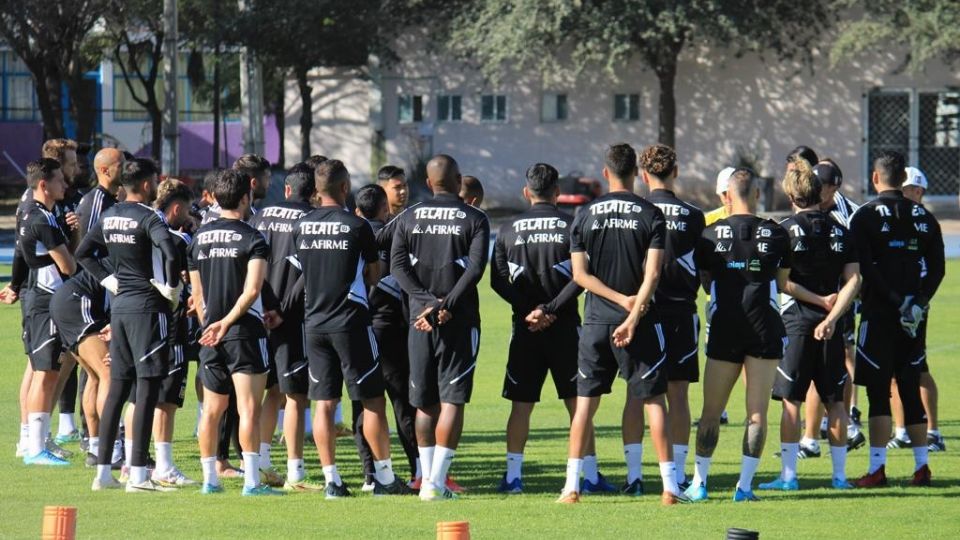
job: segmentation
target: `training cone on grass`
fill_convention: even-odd
[[[76,536],[76,523],[77,509],[74,507],[58,506],[45,506],[43,513],[43,521],[41,538],[44,540],[74,540]]]
[[[465,521],[459,521],[455,522],[437,522],[437,540],[469,540],[470,538],[469,523]]]
[[[759,540],[759,532],[738,528],[728,528],[726,536],[726,540]]]

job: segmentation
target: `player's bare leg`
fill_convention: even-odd
[[[742,365],[737,363],[715,360],[707,358],[702,379],[703,395],[703,406],[695,437],[696,443],[695,473],[687,492],[695,500],[706,499],[706,488],[711,460],[719,439],[720,423],[720,416],[726,407],[730,394],[742,371]]]

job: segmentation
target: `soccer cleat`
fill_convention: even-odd
[[[420,489],[419,498],[423,501],[457,500],[459,496],[447,487],[442,487],[438,488],[434,487],[429,487]]]
[[[681,493],[679,494],[675,494],[668,491],[664,491],[661,495],[661,504],[664,506],[669,506],[679,504],[686,504],[692,502],[688,497]]]
[[[722,425],[728,425],[729,423],[729,418],[728,414],[726,410],[725,410],[721,413],[719,423]]]
[[[753,491],[745,491],[738,487],[737,487],[733,497],[733,502],[757,502],[761,500],[754,495]]]
[[[85,459],[85,467],[91,468],[96,466],[98,460],[97,456],[93,454],[88,452]]]
[[[557,503],[562,504],[576,504],[580,502],[579,494],[576,491],[562,492],[560,496],[556,501]]]
[[[888,449],[903,449],[912,447],[911,441],[908,439],[903,439],[899,437],[895,436],[888,441],[887,445],[886,445]]]
[[[54,439],[55,443],[58,445],[62,445],[81,441],[81,436],[79,431],[76,429],[65,435],[58,434]]]
[[[205,495],[212,494],[216,494],[224,492],[224,488],[220,485],[215,485],[207,483],[204,483],[201,488],[200,493]]]
[[[277,472],[275,468],[272,467],[260,470],[261,482],[271,487],[276,487],[278,488],[283,486],[285,482],[283,477]]]
[[[585,494],[610,493],[615,493],[619,490],[613,485],[599,472],[597,482],[590,482],[585,478],[581,479],[580,489],[580,493]]]
[[[285,492],[276,489],[266,484],[260,484],[260,485],[253,487],[244,486],[242,490],[242,496],[280,496],[285,495]]]
[[[847,451],[848,453],[859,448],[864,446],[866,443],[866,439],[862,432],[858,430],[852,438],[848,436],[847,447]]]
[[[59,466],[68,466],[71,464],[67,460],[55,455],[48,450],[44,450],[33,456],[25,456],[22,462],[26,465]]]
[[[120,489],[124,486],[119,482],[111,475],[109,481],[105,483],[101,481],[99,477],[95,478],[93,481],[91,488],[92,491],[98,491],[107,490]]]
[[[508,483],[506,479],[507,477],[505,472],[501,479],[501,481],[497,489],[498,493],[509,494],[520,494],[523,490],[523,485],[522,480],[519,476]]]
[[[325,498],[329,500],[351,497],[352,495],[344,484],[335,484],[332,482],[327,484],[324,489],[325,494]]]
[[[931,471],[928,465],[925,464],[916,470],[910,483],[911,486],[920,487],[929,487],[931,484]]]
[[[89,438],[87,435],[83,435],[80,440],[80,442],[79,446],[81,451],[84,452],[89,452]]]
[[[148,479],[141,483],[127,482],[125,490],[128,493],[162,492],[170,492],[177,491],[177,488],[163,486],[155,482],[148,478]]]
[[[123,444],[122,440],[118,440],[114,442],[111,458],[111,470],[118,470],[122,469],[124,458],[125,460]]]
[[[376,497],[383,496],[406,495],[412,495],[413,491],[401,480],[397,476],[391,484],[383,484],[374,479],[373,495]]]
[[[375,488],[374,479],[370,479],[365,481],[361,488],[361,492],[373,492]]]
[[[692,485],[687,488],[684,492],[684,494],[690,502],[695,502],[704,501],[708,499],[708,493],[706,487],[702,483],[699,485]]]
[[[861,411],[855,406],[851,407],[849,418],[851,423],[859,429],[862,428],[861,417]]]
[[[180,487],[190,485],[195,485],[197,482],[184,475],[178,468],[174,466],[168,472],[159,475],[155,469],[150,479],[164,487]]]
[[[684,481],[680,482],[678,482],[678,486],[682,494],[683,493],[691,486],[691,481],[685,479]]]
[[[853,485],[858,488],[868,488],[887,487],[887,479],[885,473],[885,466],[882,466],[873,473],[869,473],[857,480],[853,482]]]
[[[641,479],[637,479],[632,482],[626,483],[621,489],[621,493],[627,495],[636,496],[640,496],[644,494],[644,488],[643,483]]]
[[[293,482],[288,481],[284,483],[283,490],[291,492],[320,492],[324,491],[324,487],[318,484],[311,483],[304,480]]]
[[[798,458],[802,459],[813,458],[817,458],[821,457],[821,450],[818,442],[811,445],[805,445],[802,441],[799,445]]]
[[[64,460],[68,459],[74,455],[74,453],[61,447],[52,439],[48,437],[45,442],[45,449],[54,455]]]
[[[796,478],[785,482],[782,478],[778,478],[770,482],[759,484],[758,489],[763,490],[791,491],[795,491],[799,490],[799,484]]]
[[[931,433],[927,433],[927,439],[928,451],[933,452],[941,452],[946,451],[945,443],[944,439],[942,435],[938,433],[935,434]]]
[[[461,494],[466,492],[465,488],[456,483],[451,475],[447,475],[445,483],[445,488],[457,494]]]
[[[846,480],[842,480],[837,478],[832,478],[832,488],[840,490],[847,490],[855,488],[851,483]]]

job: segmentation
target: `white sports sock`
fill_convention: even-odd
[[[790,481],[797,478],[797,467],[799,448],[799,443],[781,443],[781,454],[782,466],[780,479],[784,481]]]
[[[706,486],[710,466],[712,458],[710,457],[704,457],[699,455],[695,455],[695,473],[692,481],[692,485],[697,486]]]
[[[258,453],[254,452],[241,452],[242,456],[244,469],[244,488],[254,488],[260,485],[260,471],[259,462],[260,458]]]
[[[595,484],[599,481],[599,476],[598,463],[596,455],[588,455],[583,457],[582,473],[585,480]]]
[[[822,431],[826,431],[829,429],[829,425],[828,420],[826,416],[824,416],[821,420],[820,426],[820,430]]]
[[[416,469],[414,474],[414,478],[422,478],[423,474],[421,461],[418,455],[418,458],[414,461],[416,461]]]
[[[506,457],[506,463],[507,467],[506,472],[506,480],[508,483],[522,476],[523,453],[515,453],[507,452]]]
[[[219,477],[216,470],[216,465],[217,459],[215,455],[210,457],[201,457],[200,461],[202,470],[203,479],[203,483],[213,486],[219,486],[220,484]]]
[[[327,465],[322,467],[323,472],[325,480],[325,484],[329,484],[332,483],[336,485],[342,485],[342,480],[338,472],[336,464],[331,465]]]
[[[905,427],[895,427],[895,437],[904,441],[908,441],[910,440],[909,436]]]
[[[665,492],[669,492],[675,495],[679,495],[679,487],[676,478],[676,466],[674,462],[671,461],[667,462],[660,462],[659,465],[661,477],[663,484],[663,489]]]
[[[833,472],[833,478],[842,481],[846,480],[845,468],[848,448],[844,445],[842,446],[831,446],[830,448]]]
[[[124,463],[127,467],[131,466],[132,453],[133,449],[133,439],[125,438],[124,441]]]
[[[58,435],[68,435],[77,430],[74,420],[74,415],[71,413],[60,413],[59,416],[58,431]]]
[[[259,463],[260,470],[267,470],[272,468],[272,464],[270,455],[271,447],[271,443],[265,443],[261,442],[259,454],[260,458]]]
[[[932,435],[937,437],[941,436],[940,435],[939,429],[928,429],[927,431],[928,435]]]
[[[643,447],[642,443],[624,444],[624,452],[627,469],[627,484],[631,483],[636,480],[642,480],[642,459]]]
[[[287,459],[287,480],[291,483],[299,482],[305,479],[305,475],[304,460],[302,459]]]
[[[455,450],[437,445],[435,448],[433,462],[431,466],[431,478],[432,482],[435,487],[441,487],[445,485],[446,479],[455,454]]]
[[[120,440],[115,440],[114,442],[112,455],[111,456],[111,463],[114,463],[123,458],[123,453],[124,451],[123,446]]]
[[[308,405],[304,411],[304,432],[307,437],[313,433],[312,428],[312,420],[311,409]]]
[[[886,459],[886,447],[872,447],[871,445],[870,450],[869,465],[868,474],[871,474],[875,472],[880,468],[885,465]]]
[[[112,478],[111,465],[100,465],[98,464],[96,468],[96,476],[99,481],[103,485],[110,483]]]
[[[88,440],[88,453],[98,457],[99,451],[99,437],[90,437]]]
[[[50,413],[44,413],[44,416],[42,418],[42,443],[45,449],[46,442],[50,437],[51,415]]]
[[[419,455],[419,459],[422,475],[421,474],[422,483],[426,483],[431,485],[431,477],[432,467],[436,446],[432,446],[428,447],[418,447]]]
[[[20,434],[19,445],[25,452],[29,444],[29,437],[30,439],[29,430],[29,423],[22,423],[20,426]]]
[[[920,469],[923,466],[928,464],[928,453],[929,451],[927,446],[912,447],[915,461],[915,471]]]
[[[172,453],[172,443],[168,442],[156,442],[154,443],[156,455],[155,459],[156,463],[155,471],[161,474],[167,473],[169,471],[173,468]]]
[[[45,435],[43,431],[44,417],[49,418],[49,413],[44,413],[28,413],[28,425],[29,433],[26,451],[26,456],[35,456],[44,450],[45,444]]]
[[[383,485],[388,485],[393,483],[397,479],[392,469],[392,459],[388,458],[384,460],[374,460],[374,474],[377,482]]]
[[[684,445],[674,444],[673,446],[674,461],[676,472],[675,478],[678,484],[683,482],[686,480],[685,469],[685,465],[689,450],[689,445]]]
[[[744,492],[752,492],[752,482],[755,474],[760,462],[760,458],[743,455],[741,461],[741,470],[738,485]]]
[[[567,463],[566,472],[566,482],[562,493],[579,492],[580,486],[580,477],[583,465],[583,459],[569,458]]]
[[[131,466],[129,469],[128,483],[131,483],[135,485],[144,483],[147,479],[147,470],[146,466]]]

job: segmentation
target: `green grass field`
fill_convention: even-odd
[[[837,492],[830,489],[830,455],[800,462],[801,491],[790,495],[768,494],[757,504],[734,504],[729,500],[737,478],[741,447],[742,388],[735,389],[729,409],[733,423],[722,430],[711,476],[711,499],[708,503],[666,508],[659,506],[659,476],[651,443],[646,446],[644,472],[650,494],[644,497],[594,496],[571,508],[553,503],[563,483],[567,431],[566,414],[549,384],[543,395],[548,398],[535,412],[524,467],[526,494],[503,497],[494,491],[504,467],[504,429],[510,405],[500,395],[510,329],[509,309],[484,283],[482,288],[483,334],[473,402],[467,408],[465,433],[451,472],[470,492],[457,502],[426,504],[414,497],[377,499],[361,494],[351,500],[328,501],[307,493],[275,498],[241,499],[239,481],[227,482],[227,494],[202,497],[195,488],[168,494],[144,495],[90,492],[93,470],[84,468],[79,458],[67,469],[26,468],[13,454],[18,434],[17,392],[25,360],[21,349],[19,306],[0,306],[0,350],[3,358],[0,371],[0,462],[0,538],[37,538],[44,505],[70,505],[78,507],[78,536],[88,538],[209,538],[216,537],[433,538],[437,521],[468,520],[474,538],[520,538],[623,537],[631,533],[651,538],[722,538],[728,526],[759,530],[763,538],[955,538],[960,536],[960,396],[958,392],[960,339],[960,261],[948,264],[948,277],[933,305],[929,339],[929,362],[939,383],[941,428],[947,439],[948,453],[930,454],[935,486],[923,489],[903,487],[914,469],[910,450],[891,450],[887,470],[893,487],[878,490]],[[618,381],[614,394],[606,398],[597,417],[598,451],[602,470],[613,482],[622,482],[625,473],[619,427],[625,385]],[[178,420],[175,444],[176,462],[189,477],[201,478],[197,446],[193,437],[195,397],[191,394]],[[757,480],[766,481],[777,474],[779,404],[771,403],[771,428]],[[362,478],[351,439],[339,439],[340,470],[357,495]],[[847,472],[852,479],[866,472],[867,452],[861,448],[850,455]],[[308,445],[307,466],[312,480],[323,481],[314,448]],[[699,416],[700,385],[691,388],[694,416]],[[274,446],[273,462],[285,465],[285,450]],[[398,445],[394,445],[395,463],[405,463]],[[405,464],[397,467],[405,475]]]

